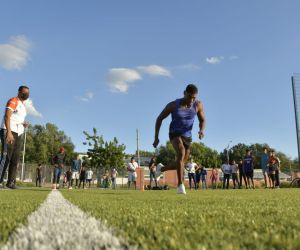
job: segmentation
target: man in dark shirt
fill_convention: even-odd
[[[246,190],[248,187],[251,188],[251,184],[253,189],[255,188],[254,185],[253,177],[254,173],[253,158],[250,150],[247,150],[246,152],[246,156],[244,157],[243,164],[244,172],[247,179],[246,184]],[[251,180],[251,183],[250,182]]]
[[[36,187],[38,187],[38,183],[39,183],[39,187],[41,187],[41,177],[42,179],[41,174],[41,170],[42,164],[38,164],[38,167],[36,169]]]
[[[52,189],[55,190],[59,188],[59,184],[60,178],[62,171],[62,169],[64,165],[66,156],[65,153],[65,149],[62,147],[60,147],[59,152],[54,156],[52,160],[53,162],[54,167],[53,178],[53,184]]]
[[[246,179],[243,167],[243,160],[241,159],[238,164],[239,174],[239,187],[241,190],[242,186],[242,182],[244,179],[245,185],[246,183]]]

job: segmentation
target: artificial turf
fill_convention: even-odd
[[[260,190],[203,190],[189,192],[186,196],[176,194],[175,190],[163,191],[125,191],[121,190],[111,191],[91,189],[93,190],[62,190],[63,195],[74,204],[107,224],[115,230],[117,234],[125,239],[132,245],[137,245],[143,249],[300,249],[300,189]]]
[[[8,238],[10,233],[18,226],[22,223],[26,223],[26,219],[28,215],[38,208],[38,207],[45,199],[50,191],[49,189],[25,189],[9,190],[0,190],[0,210],[1,208],[0,217],[0,245],[4,244]]]

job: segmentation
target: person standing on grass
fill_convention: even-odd
[[[63,168],[65,163],[66,156],[64,147],[60,147],[59,152],[53,157],[52,162],[54,166],[53,177],[53,182],[52,189],[54,190],[59,189],[59,184],[62,171]]]
[[[229,189],[229,182],[232,172],[232,170],[231,165],[230,165],[228,160],[224,161],[224,162],[221,168],[221,169],[223,173],[223,187],[221,188],[225,189],[225,181],[226,183],[226,189]]]
[[[156,164],[157,166],[156,159],[157,159],[156,156],[153,156],[150,161],[149,166],[150,179],[150,183],[149,184],[151,190],[152,188],[152,182],[154,179],[155,183],[155,187],[158,187],[158,184],[156,176]]]
[[[199,189],[200,185],[201,175],[201,166],[202,168],[201,164],[197,164],[197,166],[195,172],[196,185],[196,189]]]
[[[280,186],[280,160],[276,155],[275,151],[273,151],[273,154],[276,159],[277,159],[277,163],[275,169],[275,188],[278,188],[279,190]]]
[[[131,159],[127,166],[128,174],[128,190],[129,188],[130,190],[131,182],[133,182],[135,190],[136,190],[136,181],[137,175],[136,170],[138,167],[138,165],[136,161],[135,163],[135,158],[133,157],[131,157]]]
[[[269,158],[268,154],[268,150],[265,146],[265,148],[263,148],[263,151],[260,157],[260,163],[264,179],[265,188],[267,188],[271,185],[268,184],[270,184],[268,180],[269,179],[268,176],[269,176],[268,173],[268,164]]]
[[[66,180],[66,184],[68,189],[69,188],[70,190],[71,185],[72,175],[72,171],[69,169],[68,169],[65,174]]]
[[[232,173],[233,186],[235,186],[232,188],[237,189],[235,188],[240,186],[238,178],[238,166],[234,160],[233,160],[231,165]]]
[[[279,164],[278,158],[275,156],[275,152],[273,151],[274,150],[270,151],[270,154],[268,162],[268,168],[269,168],[268,170],[270,182],[270,188],[275,188],[275,173],[276,169]]]
[[[85,165],[82,165],[80,172],[79,184],[78,188],[80,189],[81,185],[82,182],[83,185],[83,189],[85,189],[86,175],[86,170]]]
[[[207,189],[207,170],[203,167],[205,166],[201,166],[200,174],[202,189]]]
[[[71,185],[69,189],[72,189],[73,187],[74,180],[76,181],[75,184],[75,188],[77,188],[78,187],[79,173],[82,166],[82,163],[80,159],[80,157],[78,154],[74,157],[76,158],[72,160],[71,166],[72,176]]]
[[[195,173],[197,166],[197,164],[193,162],[192,158],[189,163],[186,165],[186,169],[188,173],[189,183],[190,190],[192,190],[192,179],[193,181],[195,190],[196,188],[196,184]]]
[[[176,170],[177,172],[178,181],[177,194],[186,194],[184,183],[184,168],[186,163],[189,158],[190,151],[190,147],[192,140],[192,130],[195,118],[197,115],[199,122],[199,137],[200,141],[204,137],[205,119],[204,111],[202,102],[197,100],[198,90],[196,86],[190,83],[185,89],[183,98],[176,99],[168,104],[156,119],[155,130],[155,136],[153,145],[155,149],[159,143],[159,132],[163,120],[171,114],[172,118],[169,129],[169,135],[170,141],[176,153],[176,161],[173,162],[166,166],[161,165],[157,167],[156,172],[157,176],[160,176],[162,172],[170,170]]]
[[[246,177],[244,172],[243,161],[244,160],[240,159],[238,164],[239,180],[239,187],[241,190],[242,186],[242,182],[244,179],[245,186],[246,184]]]
[[[113,168],[111,171],[111,175],[112,185],[112,189],[116,189],[116,179],[118,174],[118,170],[117,172],[116,168]]]
[[[86,173],[86,180],[89,186],[89,188],[91,188],[91,184],[93,175],[93,172],[90,167]]]
[[[219,173],[218,169],[214,166],[213,165],[212,170],[210,177],[212,185],[212,189],[216,189],[217,187],[217,182],[219,178]]]
[[[8,177],[6,187],[12,189],[16,189],[16,181],[17,167],[19,162],[21,149],[23,144],[23,136],[25,129],[30,125],[24,120],[27,114],[26,109],[24,103],[29,97],[29,88],[26,86],[20,86],[18,90],[18,95],[8,100],[5,108],[5,112],[0,129],[1,148],[0,171],[0,184],[4,189],[3,183],[4,177],[8,168]]]
[[[42,164],[38,164],[38,167],[36,169],[36,187],[39,187],[37,186],[41,187],[42,177],[41,173],[42,169]]]
[[[244,171],[246,178],[246,189],[248,189],[248,187],[253,189],[255,188],[254,183],[253,177],[254,173],[254,169],[253,158],[251,154],[251,150],[247,150],[246,153],[246,154],[243,160],[243,165]],[[250,182],[251,180],[251,184]],[[252,183],[252,187],[251,185]]]

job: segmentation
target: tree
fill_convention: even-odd
[[[93,134],[91,135],[85,131],[83,132],[86,137],[86,142],[82,143],[90,147],[87,152],[91,166],[95,168],[105,169],[109,169],[115,167],[119,169],[123,167],[125,154],[124,152],[126,148],[124,144],[119,144],[117,138],[115,138],[111,141],[104,141],[103,136],[98,136],[96,128],[93,128]]]
[[[190,154],[194,161],[206,167],[210,168],[214,166],[218,167],[221,163],[221,160],[218,152],[206,146],[202,143],[198,143],[194,142],[193,144],[192,142]]]
[[[171,162],[175,160],[176,160],[176,153],[171,143],[168,141],[165,146],[160,146],[158,149],[158,151],[157,162],[166,165]]]
[[[139,150],[139,155],[142,157],[153,157],[155,154],[155,152],[152,152],[143,150]],[[138,153],[136,150],[136,155],[138,155]]]
[[[211,167],[220,165],[221,161],[219,155],[217,151],[210,148],[206,146],[202,143],[192,143],[190,156],[192,157],[194,161],[201,164],[206,167]],[[174,149],[171,143],[167,142],[165,146],[160,146],[158,150],[158,162],[160,162],[164,164],[165,165],[175,160],[176,160],[176,154]]]
[[[27,131],[26,151],[25,158],[26,163],[36,163],[51,164],[52,157],[58,152],[59,147],[64,146],[67,158],[66,162],[68,165],[73,157],[74,153],[74,146],[70,138],[65,135],[64,131],[60,131],[56,125],[49,123],[48,122],[45,126],[39,125],[30,126]]]

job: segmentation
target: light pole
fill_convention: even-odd
[[[27,132],[27,128],[25,128],[24,139],[23,154],[22,160],[21,175],[21,180],[23,183],[24,177],[24,168],[25,158],[26,144]]]
[[[231,142],[232,144],[232,140],[230,140],[226,148],[227,156],[227,160],[229,163],[229,147]]]

